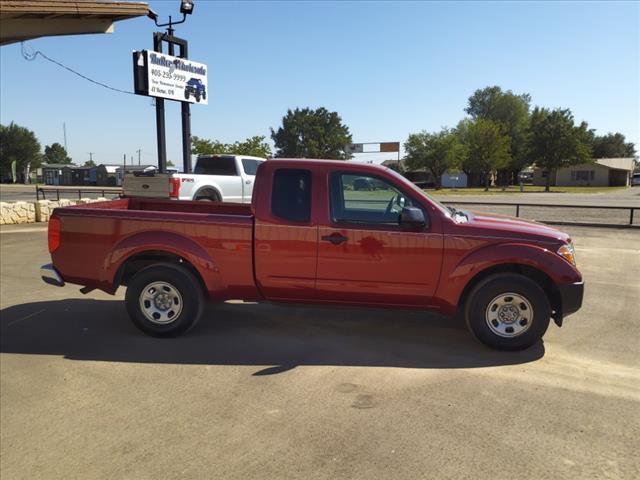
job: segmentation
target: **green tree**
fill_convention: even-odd
[[[232,154],[253,156],[267,158],[271,156],[271,150],[264,136],[253,136],[241,142],[237,141],[231,144],[227,144],[214,140],[200,138],[195,135],[192,139],[192,153],[197,155],[214,154]]]
[[[609,133],[602,136],[594,136],[592,140],[593,158],[625,158],[634,157],[636,153],[635,146],[632,142],[626,142],[626,139],[624,135],[620,133]]]
[[[345,147],[352,143],[352,137],[347,126],[343,124],[339,115],[335,112],[330,112],[322,107],[315,110],[309,108],[289,110],[282,120],[282,125],[277,131],[271,128],[271,135],[276,147],[276,157],[304,158],[347,159],[351,156],[345,151]]]
[[[471,178],[476,174],[480,176],[485,186],[485,190],[489,190],[491,173],[506,167],[511,160],[510,145],[510,140],[498,123],[482,118],[474,120],[467,119],[460,122],[456,130],[460,142],[464,148],[462,166],[463,171]]]
[[[96,163],[92,160],[91,159],[86,161],[85,162],[83,166],[88,167],[95,167],[96,165]]]
[[[549,109],[536,107],[532,113],[527,145],[527,151],[532,161],[540,168],[547,171],[545,191],[549,191],[551,175],[558,169],[572,165],[587,163],[592,161],[592,152],[589,144],[590,132],[586,123],[582,122],[579,126],[575,125],[573,115],[569,109],[557,109],[550,111]]]
[[[405,153],[405,161],[408,167],[412,169],[425,168],[433,175],[438,189],[441,187],[441,177],[448,170],[460,167],[464,151],[459,143],[457,135],[449,129],[444,128],[439,132],[433,133],[429,133],[425,131],[414,134],[410,134],[407,141],[404,145]]]
[[[171,160],[167,160],[166,165],[168,167],[174,167],[175,165]]]
[[[44,155],[44,159],[46,163],[53,164],[72,164],[72,159],[68,155],[66,149],[59,143],[56,142],[48,146],[45,146]]]
[[[499,86],[493,86],[477,90],[468,100],[468,105],[465,110],[474,120],[482,118],[493,121],[501,127],[501,131],[508,136],[510,141],[511,159],[508,165],[500,171],[499,175],[502,179],[501,183],[517,182],[518,173],[531,162],[526,155],[525,143],[530,114],[529,110],[531,98],[529,94],[514,94],[511,90],[503,91]]]
[[[12,122],[8,126],[0,125],[0,179],[11,179],[15,184],[20,178],[25,182],[28,180],[31,169],[38,167],[41,163],[40,144],[34,133],[30,130],[24,127],[19,126]],[[12,172],[12,164],[15,164],[16,176]]]

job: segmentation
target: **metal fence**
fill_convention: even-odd
[[[68,196],[64,196],[66,194],[74,194],[74,199],[76,193],[78,199],[82,199],[84,194],[87,199],[91,194],[95,195],[100,194],[103,198],[107,195],[117,196],[122,193],[122,189],[119,187],[67,187],[45,186],[46,187],[36,186],[36,200],[41,200],[39,199],[47,200],[47,194],[51,195],[49,199],[53,199],[55,194],[55,200],[60,200],[61,196],[60,197],[61,192],[63,193],[63,198],[69,198]]]
[[[549,209],[563,209],[566,211],[577,210],[586,211],[584,210],[628,211],[627,220],[614,223],[601,222],[603,216],[598,214],[589,218],[582,217],[577,219],[573,218],[576,212],[573,212],[565,218],[557,219],[546,219],[541,218],[535,220],[545,221],[551,223],[571,225],[625,226],[640,227],[640,225],[634,225],[634,212],[640,208],[631,206],[606,206],[584,205],[549,204],[501,202],[454,201],[444,201],[443,204],[454,205],[469,205],[489,207],[508,207],[514,211],[516,217],[521,217],[521,208]]]

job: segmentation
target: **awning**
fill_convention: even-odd
[[[113,32],[113,22],[147,15],[149,8],[147,3],[141,2],[45,0],[38,1],[32,0],[19,1],[13,0],[0,0],[0,45],[8,44],[45,36],[109,33]]]

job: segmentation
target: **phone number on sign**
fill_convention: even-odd
[[[163,71],[158,69],[151,69],[151,73],[152,75],[157,77],[166,79],[170,79],[183,82],[187,80],[187,77],[184,75],[173,73],[173,74],[167,71]]]

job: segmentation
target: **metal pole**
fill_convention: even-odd
[[[630,219],[629,224],[632,225],[633,225],[634,215],[634,208],[630,208]]]
[[[166,170],[166,147],[165,126],[165,122],[164,99],[156,97],[155,99],[156,105],[156,115],[157,137],[158,169],[159,173],[164,173]],[[154,52],[162,53],[162,39],[163,33],[157,32],[153,34]]]
[[[191,160],[191,134],[190,111],[190,102],[182,101],[181,106],[182,132],[183,162],[183,169],[184,173],[191,173],[192,169]],[[188,44],[186,39],[180,50],[181,58],[188,59]]]

